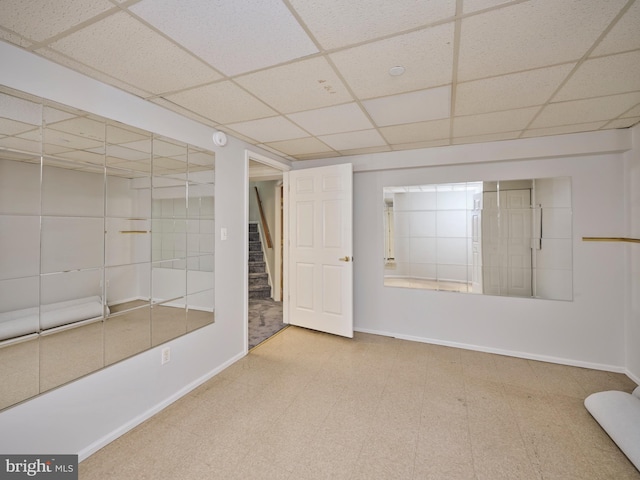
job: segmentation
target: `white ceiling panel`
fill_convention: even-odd
[[[570,100],[637,91],[640,91],[640,50],[637,51],[587,60],[580,66],[554,98],[554,101]]]
[[[533,70],[473,81],[458,84],[456,92],[455,115],[465,115],[497,111],[544,104],[557,89],[576,64],[566,64],[558,66]]]
[[[286,118],[281,116],[267,118],[228,125],[228,127],[248,137],[252,138],[260,143],[265,143],[307,137],[310,135],[301,129]]]
[[[230,81],[225,81],[204,86],[174,94],[165,96],[166,99],[192,111],[220,123],[228,124],[253,119],[262,118],[274,115],[276,112],[265,104]]]
[[[451,121],[448,119],[439,120],[384,127],[380,130],[385,139],[391,144],[403,144],[421,142],[427,142],[449,138]]]
[[[353,149],[345,150],[338,152],[342,155],[348,156],[353,155],[363,155],[377,153],[392,151],[390,147],[385,145],[386,146],[372,147],[366,147]]]
[[[462,137],[458,137],[453,139],[452,144],[456,145],[458,144],[479,143],[500,141],[516,139],[520,137],[521,130],[516,130],[518,131],[505,132],[490,134],[468,136]]]
[[[235,81],[250,92],[262,99],[280,113],[290,113],[324,107],[353,101],[353,97],[335,71],[323,57],[316,57],[238,77]]]
[[[37,42],[45,40],[95,16],[115,7],[107,0],[63,0],[48,1],[26,0],[1,0],[0,5],[0,25],[12,31]]]
[[[379,133],[375,130],[365,130],[363,131],[337,134],[321,136],[318,137],[321,141],[328,145],[332,148],[339,151],[349,150],[372,147],[383,146],[387,144]]]
[[[640,105],[638,105],[633,108],[632,108],[625,112],[622,116],[623,118],[640,116]]]
[[[635,117],[627,118],[621,118],[610,122],[606,124],[606,128],[628,128],[634,125],[640,121],[640,115]]]
[[[438,147],[443,146],[450,145],[449,139],[444,139],[440,140],[436,140],[432,141],[420,142],[401,144],[392,144],[392,150],[397,151],[418,149]]]
[[[406,149],[626,127],[639,121],[640,111],[640,0],[179,0],[0,0],[0,39],[91,77],[293,161],[369,152]],[[11,123],[0,129],[0,136],[18,132],[1,142],[19,149],[36,149],[39,131]],[[37,126],[42,116],[39,111],[9,105],[1,93],[22,96],[9,89],[0,90],[0,117],[18,117],[13,120]],[[108,137],[108,141],[136,151],[122,157],[147,157],[150,146],[148,139]],[[79,113],[57,108],[47,108],[47,123],[62,121]],[[66,142],[46,146],[54,154],[76,155]],[[404,66],[404,75],[390,76],[389,68]]]
[[[180,3],[178,16],[175,0],[144,0],[129,8],[134,12],[223,73],[230,76],[247,72],[282,63],[318,52],[314,44],[281,0],[239,0],[227,1],[193,0]]]
[[[539,107],[529,107],[520,109],[458,117],[454,118],[453,123],[453,129],[454,137],[476,136],[504,132],[510,132],[524,129],[533,118],[535,114],[539,111]]]
[[[42,121],[42,108],[40,104],[8,94],[0,93],[0,116],[6,118],[34,125],[40,125]]]
[[[462,19],[458,74],[458,80],[464,81],[578,60],[585,54],[626,3],[626,0],[591,1],[577,0],[535,0],[508,6],[486,13]]]
[[[355,1],[333,0],[290,0],[290,3],[314,36],[325,49],[329,50],[359,43],[383,36],[399,33],[455,16],[456,0],[363,0]]]
[[[303,138],[269,143],[267,145],[273,149],[286,154],[295,156],[313,153],[328,152],[326,153],[333,151],[328,146],[316,138],[312,137]]]
[[[446,24],[387,39],[338,52],[330,55],[331,58],[357,96],[364,99],[395,94],[449,84],[452,80],[453,56],[453,23]],[[405,67],[405,73],[400,76],[392,76],[388,73],[390,68],[399,65]]]
[[[371,116],[377,126],[386,126],[447,118],[450,116],[451,94],[450,86],[446,86],[386,97],[364,101],[363,105]]]
[[[631,6],[625,14],[613,27],[592,53],[592,55],[596,56],[620,52],[635,49],[640,49],[640,2],[636,1]]]
[[[575,133],[580,132],[597,130],[604,126],[606,122],[591,122],[587,123],[584,123],[543,128],[535,129],[529,129],[522,134],[522,138],[526,138],[544,136]]]
[[[370,121],[357,104],[353,103],[347,104],[292,114],[287,117],[309,132],[314,135],[322,135],[352,131],[369,129],[374,128]]]
[[[158,94],[212,81],[221,76],[200,61],[160,35],[124,13],[117,13],[99,22],[84,28],[51,44],[51,48],[98,70],[107,72],[139,88]],[[165,75],[168,70],[172,75]]]
[[[466,14],[490,8],[512,2],[514,0],[463,0],[463,13]]]
[[[42,48],[38,50],[38,54],[54,62],[72,69],[85,75],[145,99],[154,95],[151,92],[137,87],[121,80],[116,77],[104,73],[68,57],[68,56],[49,48]]]
[[[530,128],[538,128],[563,125],[601,121],[617,117],[628,110],[628,105],[640,102],[640,92],[589,99],[570,101],[547,105],[532,124]]]
[[[29,124],[5,118],[0,117],[0,131],[5,135],[14,135],[26,132],[34,129],[34,125]]]

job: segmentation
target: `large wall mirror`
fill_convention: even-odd
[[[187,144],[5,88],[0,88],[0,410],[214,322],[214,154]]]
[[[571,179],[566,177],[499,181],[486,181],[389,187],[383,187],[384,247],[384,286],[559,300],[572,300],[572,232]]]

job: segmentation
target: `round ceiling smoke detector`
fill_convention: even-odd
[[[213,141],[216,146],[222,146],[226,145],[227,141],[227,135],[220,131],[213,133]]]
[[[390,67],[389,74],[392,76],[398,76],[402,75],[405,71],[405,68],[402,66],[395,66],[391,68]]]

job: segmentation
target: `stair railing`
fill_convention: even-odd
[[[273,246],[268,224],[267,224],[263,209],[262,204],[257,186],[256,185],[255,189],[257,200],[261,221],[262,229],[264,233],[268,249],[269,248],[273,248]]]

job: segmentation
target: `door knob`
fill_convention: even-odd
[[[352,259],[350,258],[352,257],[346,256],[338,259],[340,260],[338,261],[348,262]]]

